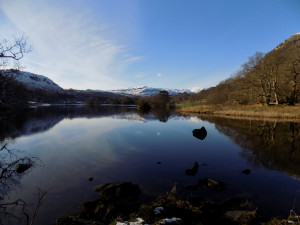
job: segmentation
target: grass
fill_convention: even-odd
[[[295,120],[300,119],[300,105],[294,106],[276,106],[274,105],[267,107],[259,105],[232,106],[212,105],[199,105],[197,106],[182,107],[176,110],[181,113],[194,114],[201,114],[223,116],[245,117],[268,118],[275,118],[288,119]]]

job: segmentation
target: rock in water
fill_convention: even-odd
[[[29,169],[32,165],[32,164],[27,163],[25,164],[17,164],[16,167],[16,172],[18,173],[22,173]]]
[[[189,176],[195,176],[197,173],[199,166],[200,165],[196,162],[194,162],[193,167],[191,169],[187,169],[185,170],[185,174]]]
[[[203,127],[199,128],[201,129],[194,129],[192,132],[194,137],[199,138],[197,139],[204,140],[206,138],[207,134],[207,132],[205,128]]]
[[[245,169],[241,172],[244,174],[249,175],[251,172],[251,170],[249,169]]]
[[[198,181],[198,185],[201,186],[207,187],[208,188],[214,191],[222,191],[226,189],[226,184],[223,182],[219,181],[215,179],[207,178],[203,179],[201,179]]]

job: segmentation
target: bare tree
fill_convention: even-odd
[[[289,75],[289,79],[288,80],[290,88],[290,92],[288,101],[289,105],[295,105],[295,104],[297,100],[297,96],[299,95],[300,91],[300,57],[297,57],[293,56],[289,62],[289,68],[290,66]]]
[[[0,42],[0,58],[2,61],[1,66],[9,66],[9,61],[7,60],[12,60],[17,61],[21,59],[25,55],[23,54],[28,53],[31,51],[31,47],[28,47],[27,40],[28,39],[23,36],[14,39],[14,42],[8,41],[10,40],[5,39]]]
[[[14,41],[12,42],[6,39],[0,41],[0,107],[5,105],[6,101],[10,102],[14,100],[11,99],[7,100],[10,95],[11,87],[14,82],[14,80],[11,76],[12,73],[16,73],[21,68],[20,60],[23,58],[24,54],[31,52],[31,47],[27,43],[27,38],[23,36],[18,38],[14,38]],[[22,86],[21,89],[25,89]],[[16,90],[18,88],[13,88]]]

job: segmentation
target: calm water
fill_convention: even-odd
[[[22,199],[26,204],[25,210],[30,213],[37,202],[39,189],[48,192],[38,213],[36,224],[53,224],[58,217],[76,213],[82,201],[97,199],[97,194],[93,192],[93,187],[102,183],[120,181],[131,181],[139,184],[143,192],[141,200],[148,201],[170,190],[176,182],[178,194],[183,196],[198,195],[218,201],[233,197],[237,197],[250,200],[258,207],[259,213],[268,217],[277,216],[286,217],[293,206],[298,215],[300,211],[300,125],[296,123],[285,123],[276,121],[238,120],[208,117],[203,118],[159,112],[152,114],[139,114],[134,107],[113,107],[109,106],[97,108],[73,107],[61,106],[57,107],[44,107],[26,110],[9,116],[0,120],[0,167],[0,174],[4,175],[2,170],[10,164],[27,156],[35,165],[23,173],[13,173],[8,177],[0,177],[0,200],[0,204]],[[227,189],[219,193],[204,188],[194,191],[186,189],[186,185],[196,183],[198,179],[207,177],[217,179],[227,183]],[[205,126],[208,136],[203,140],[195,138],[192,134],[193,130]],[[196,160],[200,166],[196,176],[187,176],[184,171],[192,166]],[[20,209],[9,207],[11,214],[20,215]],[[248,176],[240,172],[250,168],[251,172]],[[3,224],[4,215],[0,215]],[[88,181],[91,176],[94,181]]]

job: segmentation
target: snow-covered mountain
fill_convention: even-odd
[[[124,89],[110,90],[106,91],[109,92],[110,92],[123,95],[145,96],[152,96],[159,93],[159,92],[164,90],[167,91],[172,95],[186,92],[187,93],[195,93],[201,90],[201,88],[182,89],[178,89],[160,88],[153,88],[145,86],[141,86],[143,87],[137,87]]]
[[[18,81],[22,83],[29,89],[39,89],[51,92],[58,92],[60,93],[66,91],[55,83],[52,80],[45,76],[23,71],[20,71],[11,75]],[[138,87],[122,89],[110,90],[105,91],[101,90],[94,90],[88,89],[83,92],[96,92],[111,93],[129,96],[152,96],[157,94],[161,91],[166,90],[172,95],[186,92],[187,93],[197,93],[202,89],[198,87],[187,89],[180,89],[158,88],[153,88],[145,86],[141,86],[143,87]]]
[[[29,89],[40,89],[51,92],[62,92],[65,90],[62,88],[47,77],[42,75],[38,75],[33,73],[22,71],[18,71],[20,72],[14,73],[12,74],[12,78],[13,77],[18,81],[22,83]]]

